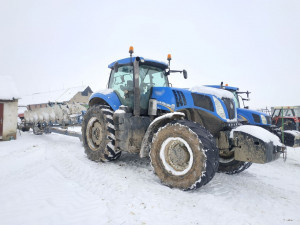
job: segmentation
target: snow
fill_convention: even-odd
[[[296,130],[284,130],[285,133],[287,133],[291,134],[295,136],[299,136],[300,134],[300,132]]]
[[[67,102],[79,92],[85,91],[84,90],[88,87],[84,86],[80,86],[76,87],[72,87],[64,89],[56,90],[45,92],[41,92],[23,96],[21,100],[19,101],[19,105],[24,106],[34,104],[39,104],[51,102]]]
[[[262,140],[267,143],[272,142],[273,142],[274,145],[283,146],[283,145],[278,137],[265,129],[257,126],[249,125],[242,125],[232,130],[230,134],[230,137],[233,138],[233,132],[235,131],[239,131],[247,133],[257,138]]]
[[[9,76],[0,76],[0,100],[8,100],[19,99],[20,97],[20,95],[16,87],[13,79]]]
[[[231,92],[226,90],[213,88],[204,86],[195,86],[189,89],[192,92],[198,92],[198,93],[214,95],[219,98],[221,99],[224,98],[229,98],[233,99],[234,97],[234,96]]]
[[[113,113],[118,114],[122,114],[126,113],[124,110],[120,109],[117,110]]]
[[[52,134],[36,136],[31,133],[21,133],[15,141],[0,142],[0,218],[1,224],[10,225],[33,225],[37,224],[54,225],[126,224],[131,225],[140,224],[225,224],[238,225],[242,224],[263,225],[269,224],[276,225],[288,224],[292,225],[300,224],[300,148],[288,148],[288,157],[285,163],[282,159],[266,164],[254,164],[247,170],[237,175],[216,174],[212,181],[203,187],[194,191],[183,191],[172,189],[162,185],[151,169],[148,158],[141,158],[137,155],[123,154],[118,161],[107,163],[96,163],[87,159],[79,139],[56,134]]]
[[[103,90],[99,90],[96,92],[94,93],[99,93],[105,95],[107,95],[112,93],[115,91],[112,89],[101,89]]]
[[[167,113],[154,119],[151,123],[149,127],[161,120],[168,119],[168,118],[172,118],[174,116],[180,116],[185,117],[185,114],[181,112],[175,112],[171,113]]]

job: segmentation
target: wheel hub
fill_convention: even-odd
[[[100,145],[101,141],[102,134],[101,129],[101,124],[99,122],[95,122],[92,127],[92,138],[93,142],[97,145]]]
[[[193,155],[190,147],[186,141],[180,138],[168,138],[163,142],[160,153],[160,157],[165,168],[171,173],[175,175],[181,175],[185,174],[189,171],[192,166],[193,159]]]
[[[91,150],[96,151],[99,147],[101,143],[103,135],[102,127],[100,122],[99,121],[96,117],[92,117],[88,122],[86,130],[87,142]]]
[[[190,157],[187,149],[183,143],[177,140],[175,141],[171,141],[167,146],[167,148],[165,152],[166,161],[176,170],[179,171],[183,171],[188,165],[189,159]]]

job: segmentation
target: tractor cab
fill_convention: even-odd
[[[130,57],[124,59],[118,60],[112,63],[108,66],[111,70],[110,77],[108,84],[108,88],[114,91],[118,97],[121,105],[128,107],[129,111],[134,113],[135,116],[142,115],[148,115],[148,107],[153,87],[169,87],[168,75],[171,73],[183,73],[184,78],[187,79],[187,74],[186,70],[171,70],[170,67],[171,56],[169,53],[167,59],[169,64],[141,57],[132,57],[133,50],[133,46],[129,48]]]
[[[166,63],[153,60],[145,59],[141,57],[131,57],[116,61],[112,63],[108,66],[111,70],[108,88],[113,90],[118,96],[122,105],[128,106],[131,109],[133,109],[134,99],[134,69],[133,62],[137,60],[139,61],[138,68],[139,72],[139,76],[138,83],[140,91],[140,102],[141,114],[145,114],[147,112],[149,99],[150,97],[152,87],[169,87],[169,83],[168,79],[167,74],[168,65]]]

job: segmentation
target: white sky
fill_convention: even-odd
[[[129,56],[128,49],[130,45],[134,46],[136,55],[165,62],[168,53],[172,54],[172,69],[187,69],[189,78],[185,81],[180,74],[173,74],[170,79],[173,85],[179,87],[191,87],[197,85],[227,83],[232,86],[238,86],[242,90],[248,90],[252,92],[249,106],[253,108],[277,105],[300,105],[300,0],[259,0],[179,1],[103,1],[47,0],[0,0],[0,75],[9,75],[14,78],[21,94],[29,94],[34,92],[54,90],[72,86],[89,85],[94,91],[105,87],[108,80],[109,71],[106,66],[113,61]]]

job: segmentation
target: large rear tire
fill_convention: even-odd
[[[186,190],[190,190],[198,188],[208,183],[213,178],[218,167],[219,155],[214,138],[206,129],[198,124],[188,121],[182,120],[180,121],[176,121],[166,124],[164,127],[160,128],[153,138],[150,154],[151,163],[155,173],[160,179],[162,183],[170,187]]]
[[[82,137],[83,143],[87,156],[90,160],[98,162],[101,161],[103,162],[115,160],[119,158],[122,152],[115,149],[115,129],[113,119],[113,111],[108,106],[102,105],[95,105],[88,109],[87,113],[84,116],[82,124]]]

